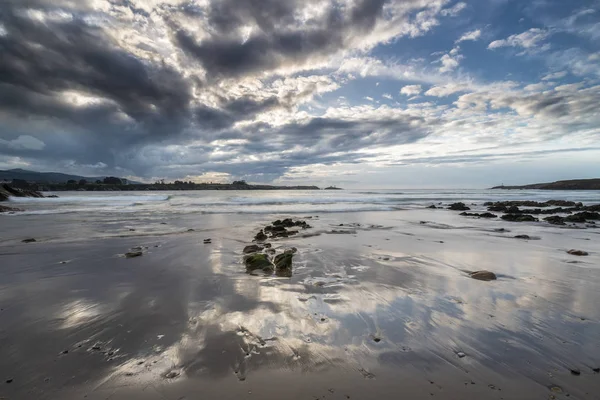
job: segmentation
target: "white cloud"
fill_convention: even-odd
[[[420,94],[422,91],[422,86],[420,85],[409,85],[405,86],[400,90],[400,94],[408,96],[412,96]]]
[[[392,95],[388,93],[385,93],[381,96],[384,98],[391,100],[393,99]]]
[[[466,8],[467,4],[463,2],[459,2],[452,7],[447,9],[443,9],[441,12],[442,17],[443,16],[448,16],[453,17],[457,16],[460,12]]]
[[[430,89],[424,94],[428,96],[439,97],[445,97],[450,95],[456,93],[464,91],[469,89],[465,85],[453,83],[449,83],[441,86],[435,86]]]
[[[520,47],[525,49],[529,49],[539,45],[538,44],[548,38],[550,34],[547,30],[537,28],[533,28],[529,30],[520,34],[511,35],[507,39],[497,40],[492,42],[488,45],[488,49],[494,49],[504,47]]]
[[[551,73],[546,75],[541,79],[544,81],[555,80],[560,79],[566,76],[568,72],[564,71],[560,71],[560,72]]]
[[[474,41],[478,40],[481,36],[482,31],[478,29],[468,32],[467,32],[460,37],[456,42],[457,43],[465,41]]]

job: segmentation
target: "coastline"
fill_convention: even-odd
[[[208,398],[348,398],[387,398],[401,394],[409,398],[495,398],[526,399],[568,395],[572,398],[591,398],[597,387],[600,356],[596,339],[599,334],[600,269],[599,229],[581,229],[537,223],[479,219],[445,209],[421,209],[327,213],[185,214],[129,213],[100,215],[76,213],[4,216],[0,250],[2,269],[0,296],[3,341],[0,374],[3,378],[2,395],[12,398],[110,399],[195,398],[199,393]],[[266,223],[288,217],[307,220],[312,227],[290,237],[268,240],[277,251],[297,247],[291,278],[248,275],[245,270],[242,250]],[[465,271],[492,270],[499,278],[489,283],[471,279]],[[123,254],[141,246],[142,256],[126,259]],[[580,258],[566,252],[573,247],[590,253]],[[21,243],[27,237],[37,238],[35,243]],[[526,234],[529,240],[514,238]]]

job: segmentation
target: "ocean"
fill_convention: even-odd
[[[46,195],[57,194],[59,198],[12,198],[10,204],[26,210],[13,215],[62,214],[69,213],[88,214],[95,216],[117,213],[162,217],[169,215],[204,214],[255,214],[330,213],[371,211],[393,211],[422,208],[432,204],[462,201],[470,204],[475,203],[479,206],[488,201],[515,200],[529,200],[544,201],[552,199],[572,200],[587,203],[600,202],[600,191],[555,191],[533,190],[430,190],[403,189],[399,190],[348,190],[326,191],[174,191],[140,192],[66,192],[46,193]]]

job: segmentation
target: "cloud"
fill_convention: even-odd
[[[468,88],[462,84],[450,83],[445,85],[439,86],[435,86],[426,91],[425,95],[429,96],[438,97],[445,97],[459,92],[468,90]]]
[[[544,146],[569,136],[569,142],[587,146],[598,133],[599,122],[593,106],[598,103],[598,49],[591,44],[550,51],[503,64],[502,77],[545,76],[540,82],[502,81],[497,69],[477,64],[485,56],[479,46],[470,46],[466,64],[459,45],[428,60],[422,57],[440,50],[426,40],[419,42],[423,52],[399,51],[399,40],[410,41],[441,28],[458,42],[482,39],[482,30],[458,31],[451,19],[466,11],[466,3],[446,0],[375,1],[363,0],[267,0],[263,1],[101,0],[4,0],[0,20],[0,165],[86,173],[174,179],[186,176],[273,182],[293,169],[314,170],[313,165],[350,165],[361,171],[363,163],[377,164],[407,151],[426,157],[433,150],[438,158],[455,149],[471,156],[492,145],[507,151],[522,140]],[[514,47],[531,53],[551,43],[553,32],[574,36],[578,25],[591,33],[588,11],[569,22],[569,29],[550,24],[493,42],[489,48]],[[561,76],[566,71],[580,82],[554,87]],[[473,7],[468,17],[472,27],[486,25]],[[394,89],[408,101],[394,102]],[[428,101],[414,102],[425,92]]]
[[[441,11],[441,15],[446,16],[456,17],[457,15],[467,7],[467,4],[463,2],[458,2],[453,6],[449,8],[445,9]]]
[[[559,72],[551,73],[546,75],[543,77],[542,78],[543,81],[554,80],[560,79],[564,78],[567,74],[567,72],[565,71],[561,71]]]
[[[455,43],[459,43],[465,41],[477,41],[481,36],[482,31],[479,29],[471,31],[470,31],[463,34]]]
[[[412,96],[420,94],[422,91],[422,86],[420,85],[408,85],[403,87],[400,91],[400,94],[408,96]]]
[[[45,146],[45,143],[38,139],[34,137],[27,135],[21,135],[15,139],[8,141],[0,139],[0,146],[5,146],[12,149],[21,150],[32,150],[36,151],[43,150]]]
[[[529,30],[520,34],[512,35],[505,39],[493,41],[488,45],[488,49],[495,49],[503,47],[520,47],[526,49],[530,49],[536,46],[550,36],[550,32],[546,30],[538,28],[533,28]]]

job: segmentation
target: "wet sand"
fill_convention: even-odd
[[[298,247],[291,279],[248,275],[244,269],[242,251],[262,225],[288,215],[199,215],[149,221],[133,218],[90,222],[77,215],[26,216],[1,219],[0,260],[0,396],[9,399],[357,399],[549,399],[600,399],[600,307],[600,229],[574,229],[537,224],[465,218],[446,210],[411,210],[391,212],[334,213],[307,220],[313,227],[298,236],[270,241],[275,248]],[[465,271],[485,270],[496,272],[498,280],[486,283],[469,278]],[[137,246],[143,246],[141,257],[125,258],[121,255]],[[571,256],[565,252],[572,248],[588,251],[587,257]],[[514,235],[528,234],[532,240],[514,239]],[[21,239],[36,238],[34,243],[21,243]]]

